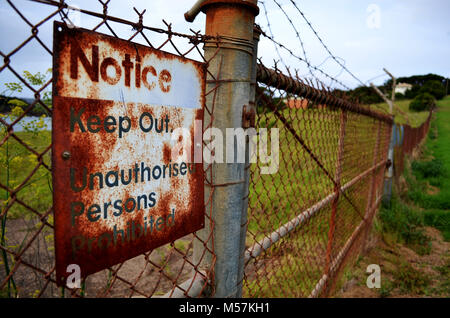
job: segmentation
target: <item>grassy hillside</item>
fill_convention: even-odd
[[[412,162],[411,166],[412,174],[407,180],[410,186],[410,190],[408,193],[408,198],[414,204],[425,210],[425,221],[441,230],[446,240],[450,242],[450,139],[450,96],[438,102],[438,110],[435,120],[432,125],[423,154],[418,160]]]
[[[395,104],[401,111],[395,108],[394,109],[395,122],[399,124],[406,124],[409,119],[409,124],[413,127],[419,127],[422,123],[426,121],[428,115],[428,111],[418,112],[414,112],[409,110],[409,105],[412,100],[400,100],[395,102]],[[380,111],[388,113],[389,108],[386,103],[380,103],[378,104],[371,105],[371,107]]]

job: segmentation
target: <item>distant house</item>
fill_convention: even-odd
[[[410,90],[412,87],[412,85],[407,83],[400,83],[396,85],[395,89],[395,93],[399,93],[405,95],[406,91]]]

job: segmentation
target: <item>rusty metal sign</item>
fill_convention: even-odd
[[[64,285],[68,276],[67,265],[79,264],[82,277],[126,260],[200,229],[204,226],[203,168],[201,162],[191,160],[195,145],[201,145],[201,140],[194,140],[200,130],[195,123],[203,118],[205,79],[205,64],[141,45],[82,29],[73,28],[54,22],[52,149],[53,191],[55,230],[56,272],[58,285]],[[174,141],[173,130],[183,128],[191,132],[183,147],[176,146],[183,136]]]

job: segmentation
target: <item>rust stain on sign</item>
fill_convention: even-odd
[[[189,158],[187,148],[194,155],[194,135],[180,147],[174,147],[179,140],[172,140],[171,133],[175,128],[184,128],[191,132],[195,130],[194,122],[203,118],[205,75],[205,64],[147,47],[83,29],[71,29],[60,23],[54,23],[53,96],[53,142],[52,155],[55,227],[56,272],[58,285],[65,285],[68,264],[79,264],[82,277],[126,260],[200,229],[204,226],[203,167]]]

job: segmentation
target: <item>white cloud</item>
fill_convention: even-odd
[[[333,53],[337,56],[345,60],[345,64],[353,73],[364,81],[379,74],[384,66],[399,76],[431,72],[450,77],[450,62],[448,58],[450,49],[450,2],[435,0],[426,1],[412,0],[370,0],[356,1],[346,0],[338,1],[326,0],[320,1],[307,0],[296,2]],[[189,33],[190,28],[204,32],[205,15],[201,12],[193,24],[184,21],[183,14],[194,4],[195,0],[140,0],[128,1],[110,0],[108,14],[137,22],[138,18],[132,6],[140,11],[147,9],[143,19],[145,25],[162,28],[166,27],[162,19],[173,23],[173,29],[178,32]],[[331,75],[339,74],[341,69],[332,59],[327,59],[328,54],[289,0],[278,0],[291,18],[303,42],[308,60],[314,65],[323,63],[322,68]],[[6,1],[1,1],[0,5],[2,41],[0,41],[0,50],[7,55],[18,45],[31,34],[30,29],[10,7]],[[304,59],[303,51],[294,29],[273,0],[264,0],[275,38],[291,49],[295,55]],[[34,39],[27,47],[12,56],[11,62],[19,73],[24,69],[35,71],[48,69],[51,58]],[[24,0],[15,0],[14,3],[34,25],[56,8]],[[262,37],[259,48],[259,55],[267,66],[271,66],[274,60],[280,59],[271,42]],[[378,4],[380,11],[381,28],[372,29],[367,27],[367,7],[372,3]],[[309,74],[306,65],[280,48],[282,60],[293,69],[298,68],[300,74]],[[98,12],[102,12],[102,6],[99,2],[90,0],[67,1],[67,3]],[[51,20],[39,28],[39,36],[51,48],[52,39]],[[131,27],[110,23],[121,37],[129,37],[132,33]],[[83,27],[92,28],[102,20],[81,15]],[[262,5],[260,3],[260,15],[256,18],[264,31],[268,32],[267,22]],[[353,87],[359,84],[349,75],[344,72],[338,77],[349,86]],[[7,69],[0,73],[0,84],[15,79]],[[152,33],[150,41],[161,42],[162,37]],[[104,25],[98,31],[110,33]],[[136,41],[146,43],[142,37],[136,37]],[[184,46],[180,41],[177,45]]]

